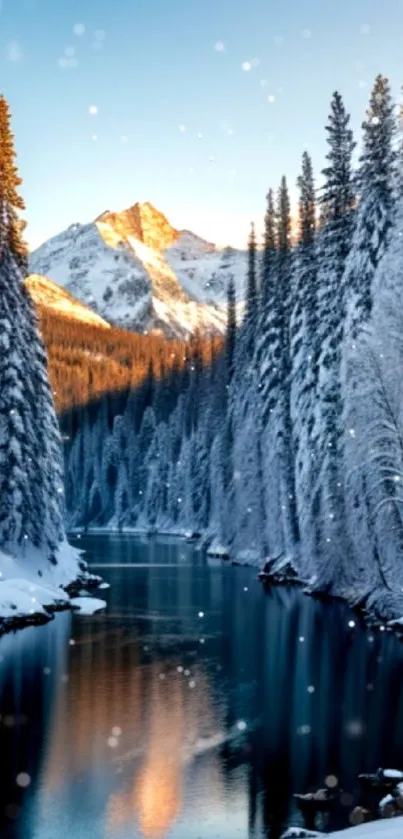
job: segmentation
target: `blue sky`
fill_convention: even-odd
[[[219,243],[243,244],[252,218],[260,226],[268,186],[276,187],[284,171],[294,192],[303,148],[310,150],[317,173],[324,164],[326,121],[331,93],[337,87],[343,94],[358,136],[374,77],[379,71],[389,76],[397,99],[403,79],[403,0],[223,0],[36,0],[0,0],[0,90],[10,102],[27,213],[29,242],[34,246],[76,221],[87,222],[106,209],[120,210],[138,201],[151,200],[177,227],[185,226]]]

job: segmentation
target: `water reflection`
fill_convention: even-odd
[[[119,565],[104,572],[111,585],[108,612],[88,618],[60,615],[51,625],[0,640],[0,654],[7,648],[8,664],[1,663],[1,752],[10,755],[10,762],[2,765],[0,837],[18,839],[61,839],[70,834],[76,839],[90,835],[107,839],[200,839],[246,837],[278,839],[290,819],[295,820],[292,792],[314,789],[334,774],[351,797],[332,814],[329,829],[347,825],[349,811],[357,797],[356,775],[383,765],[403,765],[403,646],[387,633],[365,631],[341,603],[324,604],[304,597],[298,590],[277,589],[265,595],[249,569],[208,566],[192,546],[118,539],[88,540],[98,560]],[[33,780],[28,789],[16,791],[15,776],[19,771],[29,772]],[[11,729],[4,725],[5,715],[23,715]],[[14,802],[19,808],[11,817],[7,807]]]

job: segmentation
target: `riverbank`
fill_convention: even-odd
[[[119,528],[113,525],[99,527],[81,528],[74,528],[69,532],[78,539],[83,535],[117,535],[150,538],[158,536],[197,542],[200,550],[205,552],[208,557],[229,562],[234,565],[240,565],[255,568],[259,571],[267,569],[267,584],[282,585],[299,585],[307,596],[344,600],[353,610],[358,611],[368,625],[378,627],[383,631],[387,629],[403,636],[403,590],[397,586],[393,591],[381,586],[370,592],[362,592],[358,587],[331,592],[320,590],[315,579],[302,579],[298,572],[298,559],[282,554],[265,561],[254,550],[244,550],[232,556],[230,549],[217,538],[207,533],[200,533],[183,528],[166,526],[157,528],[144,525]]]
[[[83,558],[83,551],[69,545],[67,541],[62,543],[58,551],[55,564],[50,563],[39,551],[29,547],[20,558],[0,550],[0,634],[33,625],[41,625],[53,619],[55,612],[76,607],[74,600],[80,591],[93,592],[102,584],[102,579],[91,574]]]
[[[384,821],[376,821],[363,825],[361,825],[328,834],[322,832],[310,831],[298,828],[291,828],[284,834],[281,839],[320,839],[326,836],[330,839],[396,839],[403,834],[403,819],[400,817],[396,819],[391,819]]]

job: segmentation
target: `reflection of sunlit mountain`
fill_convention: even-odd
[[[186,783],[189,766],[204,753],[220,745],[226,738],[222,731],[206,736],[213,726],[212,707],[208,683],[204,674],[198,668],[191,679],[174,671],[164,679],[161,679],[161,666],[153,666],[147,669],[146,677],[151,686],[149,704],[144,722],[146,740],[140,765],[136,769],[128,791],[110,796],[108,807],[108,821],[110,829],[138,820],[142,835],[148,839],[162,839],[180,813],[184,788]],[[222,800],[222,781],[218,762],[209,760],[208,789],[214,799]],[[122,757],[123,765],[134,756],[129,754]]]
[[[164,836],[180,810],[182,791],[182,778],[181,749],[184,736],[185,717],[190,716],[183,690],[187,688],[186,682],[176,674],[167,680],[159,680],[161,667],[152,666],[147,669],[147,679],[150,683],[150,691],[149,704],[143,724],[145,735],[145,749],[141,767],[136,768],[129,790],[120,794],[111,796],[108,807],[108,823],[111,828],[138,820],[142,834],[151,839],[159,839]],[[130,753],[125,761],[130,760]]]
[[[140,663],[141,647],[135,636],[105,629],[100,642],[100,632],[79,640],[71,650],[70,678],[58,699],[50,750],[43,778],[44,789],[49,793],[48,807],[53,806],[53,795],[68,785],[85,784],[87,806],[98,800],[106,811],[106,826],[108,834],[113,836],[118,829],[136,826],[145,839],[162,839],[180,814],[188,777],[194,763],[201,760],[203,754],[221,745],[226,740],[223,728],[217,724],[217,708],[213,714],[209,683],[203,670],[198,664],[189,672],[178,671],[179,662],[173,659],[163,663]],[[211,789],[212,800],[222,801],[223,795],[219,761],[210,760],[208,780],[200,765],[198,770],[203,778],[203,787]],[[102,617],[96,626],[101,629]]]

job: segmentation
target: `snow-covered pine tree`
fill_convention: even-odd
[[[233,372],[236,341],[237,320],[236,319],[236,296],[235,285],[233,275],[231,275],[228,282],[227,291],[227,325],[225,341],[225,356],[227,373],[226,377],[228,385],[232,378]]]
[[[295,489],[295,457],[291,413],[291,378],[292,372],[290,338],[290,326],[293,303],[293,264],[291,248],[291,225],[290,202],[286,178],[283,176],[279,190],[277,215],[278,225],[277,231],[278,247],[277,270],[277,299],[279,346],[279,391],[278,395],[280,412],[277,432],[281,457],[281,479],[283,486],[283,497],[282,506],[286,545],[291,551],[299,540],[299,529]]]
[[[316,482],[309,512],[312,536],[310,548],[320,557],[316,584],[323,588],[330,586],[339,573],[337,564],[341,563],[346,554],[343,523],[344,517],[340,476],[341,460],[342,409],[340,375],[342,342],[345,311],[342,280],[352,239],[354,195],[352,171],[352,156],[355,145],[349,124],[350,118],[346,111],[341,95],[335,91],[331,103],[331,111],[326,129],[329,148],[327,155],[328,166],[323,170],[325,181],[320,199],[321,209],[321,229],[318,238],[318,321],[319,365],[317,395],[317,409],[313,434],[313,451],[317,458],[315,463]]]
[[[266,197],[267,205],[264,222],[264,232],[263,247],[260,278],[260,300],[263,307],[267,307],[268,299],[270,292],[270,284],[276,256],[276,218],[275,199],[273,190],[270,188]]]
[[[363,129],[363,147],[358,175],[358,206],[354,236],[343,279],[346,308],[341,374],[343,397],[348,394],[350,398],[343,400],[344,412],[344,475],[349,474],[350,465],[356,458],[357,441],[355,431],[358,419],[354,410],[362,404],[351,398],[351,392],[357,382],[357,365],[362,368],[362,359],[356,357],[358,335],[370,318],[375,290],[374,285],[377,269],[388,247],[395,209],[396,167],[397,158],[395,148],[396,123],[388,79],[379,75],[375,80]],[[346,513],[356,522],[366,522],[369,527],[371,482],[364,468],[355,475],[355,481],[348,480],[346,487],[346,496],[353,505]],[[354,499],[350,494],[354,485]],[[378,276],[385,280],[381,272]]]
[[[265,219],[265,233],[263,247],[261,283],[261,309],[259,314],[255,346],[254,365],[256,377],[256,400],[255,409],[260,426],[261,465],[265,498],[267,552],[275,556],[284,550],[284,536],[282,522],[282,503],[279,482],[280,466],[279,453],[276,439],[278,398],[280,381],[279,374],[280,345],[279,336],[279,306],[281,299],[278,289],[278,252],[277,219],[273,189],[267,193],[267,207]]]
[[[368,320],[372,306],[373,279],[378,263],[387,249],[389,233],[393,222],[396,155],[394,144],[396,132],[396,124],[393,101],[391,96],[389,80],[378,74],[371,94],[369,106],[363,126],[363,146],[357,179],[358,195],[358,206],[353,239],[343,279],[346,307],[345,342],[351,346],[358,334],[361,324]]]
[[[347,426],[347,436],[352,442],[346,449],[345,484],[347,521],[354,550],[353,554],[354,562],[349,566],[345,581],[351,593],[368,598],[367,605],[376,608],[380,614],[392,617],[403,613],[403,395],[402,379],[398,371],[403,367],[403,291],[402,276],[403,254],[403,190],[401,185],[395,223],[390,233],[390,244],[376,271],[373,287],[373,303],[369,320],[363,324],[357,339],[345,392],[345,414],[348,422],[353,417],[354,425]]]
[[[258,310],[257,268],[257,248],[255,230],[254,224],[252,222],[248,243],[248,263],[245,302],[245,313],[240,332],[240,344],[244,363],[248,366],[253,355],[256,333],[256,329]]]
[[[63,488],[62,483],[62,452],[58,428],[47,378],[45,353],[37,328],[33,306],[24,287],[21,270],[25,264],[26,248],[21,236],[23,226],[18,219],[18,211],[24,207],[17,190],[21,182],[17,173],[9,110],[4,98],[0,97],[0,339],[1,343],[0,362],[0,546],[16,551],[30,544],[43,551],[55,562],[57,549],[64,536],[62,513]]]
[[[260,403],[258,397],[258,384],[254,354],[257,333],[259,300],[257,286],[257,252],[254,226],[252,223],[248,246],[248,267],[246,281],[245,306],[245,315],[237,335],[234,360],[234,370],[229,395],[229,413],[223,433],[223,444],[231,442],[233,458],[232,467],[232,480],[227,489],[232,514],[230,543],[237,551],[243,543],[253,546],[254,553],[260,555],[265,551],[265,512],[261,442]]]
[[[309,518],[307,514],[314,481],[314,466],[312,457],[314,418],[316,407],[317,363],[317,301],[318,297],[317,280],[317,256],[315,244],[316,222],[315,187],[311,157],[305,151],[302,160],[302,173],[298,179],[299,197],[299,238],[294,257],[294,298],[291,320],[291,413],[295,457],[297,506],[302,545],[309,543]],[[304,558],[309,558],[310,552],[307,547]]]
[[[295,497],[294,462],[291,428],[290,399],[291,370],[290,359],[290,340],[291,286],[292,274],[290,205],[286,180],[283,176],[278,194],[277,211],[274,215],[272,192],[269,192],[265,226],[265,237],[263,259],[262,292],[263,304],[259,324],[255,360],[262,432],[261,436],[266,514],[268,518],[268,548],[273,555],[294,548],[299,536]],[[275,249],[273,245],[273,232],[275,222]]]

